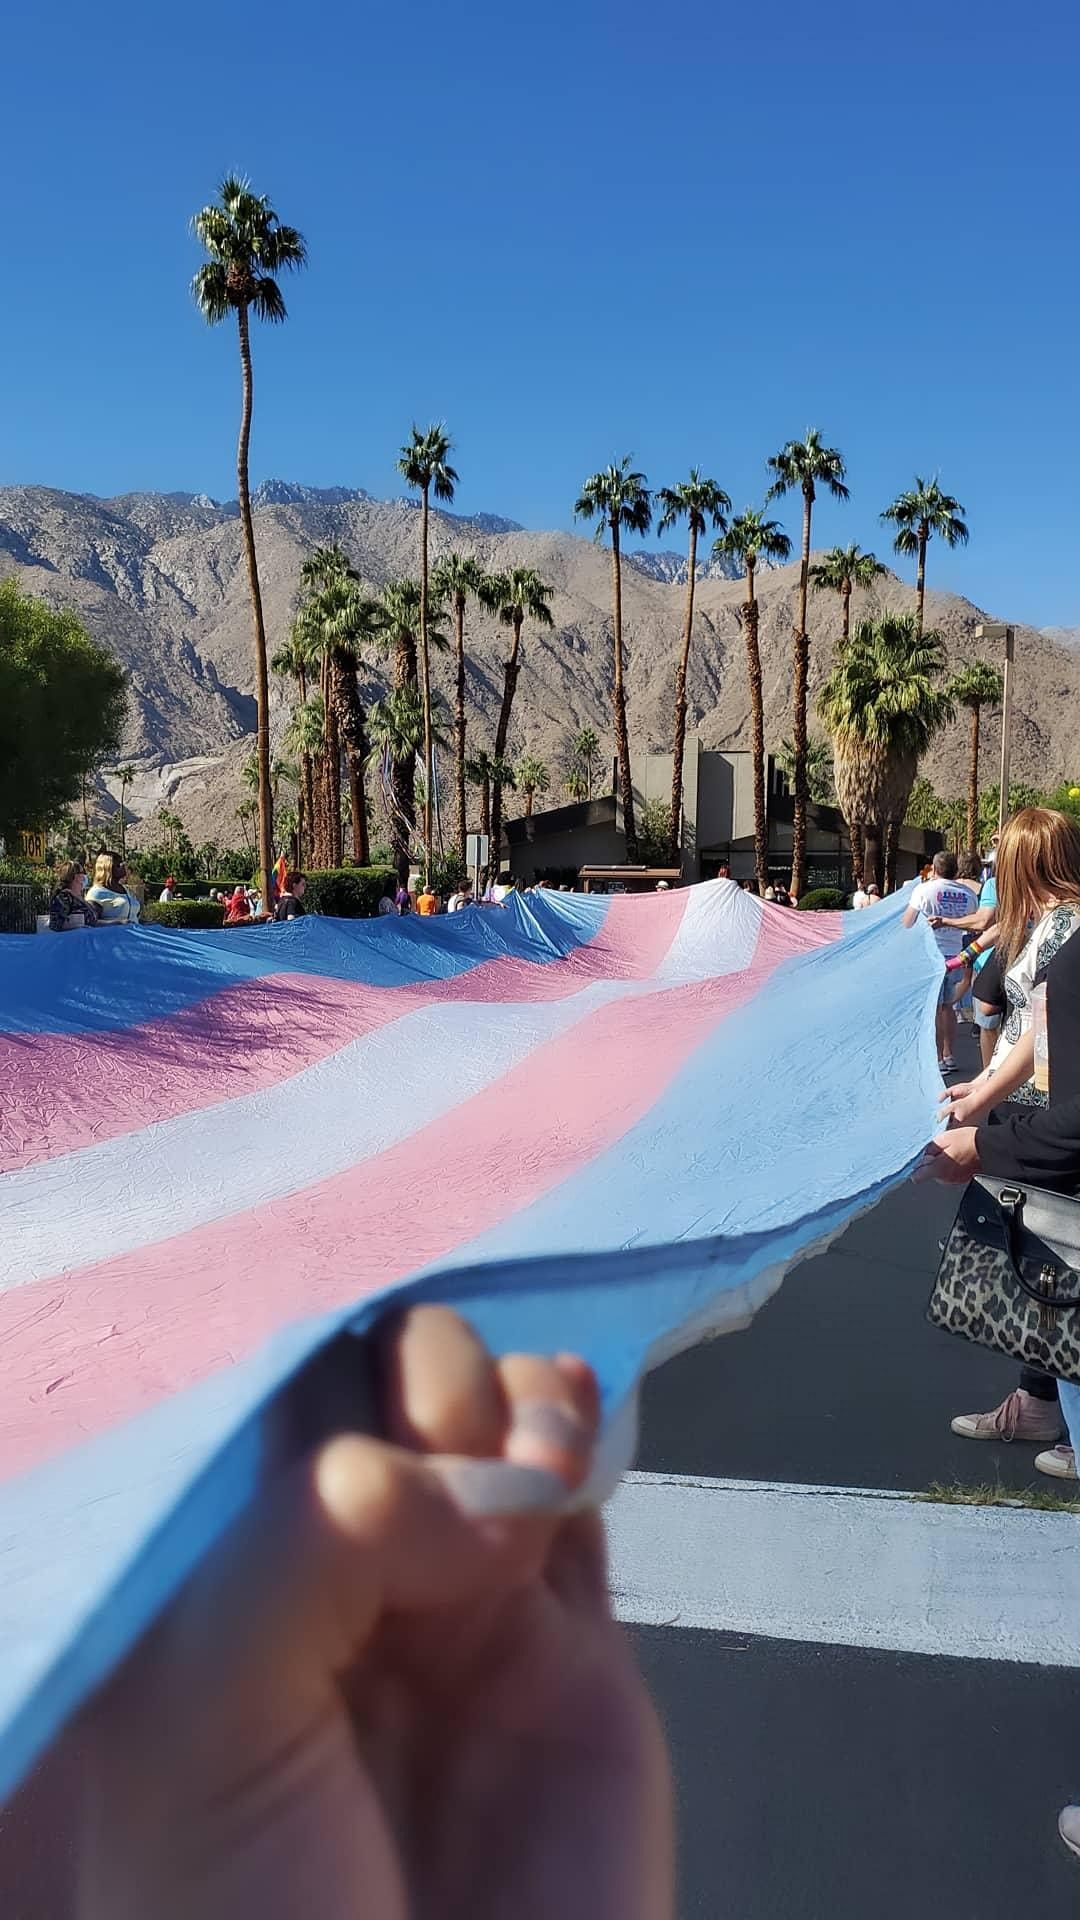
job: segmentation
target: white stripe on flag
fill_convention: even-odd
[[[746,895],[750,913],[736,913],[733,936],[719,940],[708,904],[693,894],[657,981],[596,981],[564,999],[541,1003],[448,1001],[418,1008],[348,1044],[312,1065],[265,1088],[12,1172],[3,1179],[4,1229],[0,1239],[0,1291],[86,1264],[90,1249],[109,1259],[293,1193],[381,1153],[483,1090],[531,1054],[614,999],[635,998],[700,978],[705,955],[712,949],[711,978],[743,971],[754,955],[759,917]],[[77,1193],[77,1228],[72,1232],[71,1193]]]

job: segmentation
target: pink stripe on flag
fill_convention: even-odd
[[[608,1149],[649,1111],[694,1050],[713,1029],[757,993],[780,962],[836,936],[840,917],[816,915],[814,935],[789,925],[790,914],[764,912],[753,960],[743,972],[605,1005],[460,1106],[392,1148],[307,1190],[111,1261],[11,1290],[0,1297],[0,1336],[5,1390],[0,1409],[0,1461],[6,1474],[20,1471],[243,1358],[285,1322],[346,1304],[449,1254],[511,1212],[522,1209]]]
[[[310,1067],[364,1035],[435,1001],[542,1003],[567,998],[595,979],[647,979],[661,963],[680,928],[688,893],[640,899],[615,896],[596,935],[563,960],[542,964],[518,958],[495,958],[449,979],[417,979],[402,987],[379,987],[322,976],[283,973],[233,984],[167,1018],[126,1029],[86,1034],[0,1036],[0,1171],[10,1171],[257,1091]]]

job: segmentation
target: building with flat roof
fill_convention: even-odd
[[[681,876],[684,884],[714,877],[724,863],[735,880],[754,877],[754,819],[752,757],[747,749],[703,749],[696,734],[687,737],[684,762]],[[505,822],[502,859],[515,877],[575,883],[582,867],[615,868],[625,862],[625,838],[617,796],[611,792],[592,800],[574,803]],[[807,824],[807,887],[831,886],[849,890],[853,884],[850,843],[839,809],[810,801]],[[771,754],[766,761],[766,809],[769,877],[774,880],[790,879],[794,805],[782,770]],[[635,807],[639,815],[647,803],[670,804],[672,754],[650,753],[632,756]],[[942,842],[939,835],[905,827],[902,832],[897,867],[898,881],[911,879]]]

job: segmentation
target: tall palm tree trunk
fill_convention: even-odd
[[[868,821],[863,824],[864,852],[863,883],[865,888],[871,884],[880,885],[883,878],[882,865],[882,832],[880,823],[876,821]]]
[[[857,885],[862,885],[864,862],[864,844],[862,823],[855,820],[847,820],[852,856],[852,867],[853,877]]]
[[[456,661],[455,710],[455,782],[458,852],[465,859],[467,828],[466,777],[465,771],[466,749],[466,672],[464,642],[465,596],[459,593],[455,598],[455,639]]]
[[[812,503],[808,493],[804,492],[802,543],[797,630],[794,634],[793,695],[794,805],[792,855],[792,887],[796,897],[800,897],[805,887],[807,805],[808,801],[807,757],[808,656],[807,611]]]
[[[258,843],[261,895],[265,912],[270,910],[273,833],[273,808],[270,772],[269,687],[266,636],[255,545],[248,476],[250,434],[253,404],[253,381],[247,305],[239,305],[237,311],[242,377],[242,410],[237,452],[238,496],[252,613],[256,672],[258,797],[259,820]]]
[[[525,817],[528,819],[532,817],[534,806],[535,794],[535,790],[530,787],[525,791]]]
[[[366,747],[363,707],[359,695],[354,661],[347,655],[338,655],[333,659],[332,680],[339,736],[344,745],[350,796],[353,859],[356,865],[367,866],[369,857],[364,770]]]
[[[917,633],[921,636],[924,629],[925,573],[928,533],[927,526],[923,522],[918,529],[917,584],[917,599],[916,622]]]
[[[324,706],[324,743],[323,764],[324,786],[324,862],[331,867],[341,867],[343,854],[340,794],[340,776],[341,744],[333,682],[335,677],[328,653],[323,660],[321,680]]]
[[[977,830],[979,798],[980,720],[980,704],[976,701],[971,704],[971,725],[967,809],[967,850],[973,854],[977,851]]]
[[[850,580],[845,580],[842,590],[842,645],[846,645],[850,637],[850,610],[852,587]]]
[[[688,666],[692,637],[696,574],[697,528],[691,520],[688,544],[688,577],[683,642],[675,679],[673,759],[669,838],[671,863],[676,864],[679,859],[682,837],[682,799],[687,707],[687,688]]]
[[[748,599],[742,611],[746,649],[751,721],[751,743],[754,815],[755,871],[759,893],[763,894],[768,883],[768,835],[765,790],[765,760],[763,686],[758,631],[758,604],[756,600],[754,568],[748,564],[747,573]]]
[[[312,758],[309,752],[303,751],[300,760],[300,785],[299,790],[301,818],[301,863],[310,858],[313,862],[315,857],[314,846],[315,813],[314,790],[314,774]]]
[[[504,762],[512,708],[520,667],[520,643],[522,620],[515,615],[511,649],[504,665],[504,687],[495,738],[494,759],[497,765]],[[490,849],[490,863],[497,876],[501,860],[500,844],[502,827],[502,781],[496,777],[492,782],[491,800]]]
[[[896,882],[896,874],[901,824],[898,820],[890,819],[886,824],[884,890],[887,895],[895,890]]]
[[[637,858],[637,840],[634,808],[623,670],[621,567],[619,528],[617,518],[611,518],[612,555],[614,671],[612,700],[620,792],[623,814],[627,862],[634,863]]]
[[[429,501],[428,486],[424,485],[421,494],[421,571],[420,594],[420,632],[424,744],[424,845],[425,879],[429,879],[433,844],[432,829],[433,772],[431,692],[430,685],[430,655],[428,625],[429,572]]]

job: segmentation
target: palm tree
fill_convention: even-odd
[[[592,800],[593,791],[599,757],[599,739],[595,731],[590,728],[583,728],[574,738],[571,749],[573,760],[582,772],[584,780],[584,793],[577,796]]]
[[[336,544],[315,549],[301,568],[301,584],[308,594],[294,625],[291,652],[299,664],[319,662],[325,735],[320,766],[322,790],[318,833],[319,857],[332,867],[340,864],[343,855],[340,780],[341,750],[344,746],[348,774],[354,862],[364,866],[368,859],[367,811],[364,778],[366,747],[364,713],[356,675],[367,643],[382,625],[374,603],[363,594],[358,575],[341,546]]]
[[[643,535],[652,524],[652,505],[645,474],[631,469],[630,456],[593,474],[586,480],[574,508],[575,517],[597,521],[596,539],[602,540],[605,528],[610,532],[612,563],[614,671],[612,698],[616,748],[628,863],[637,860],[637,845],[623,671],[623,654],[620,539],[623,531]]]
[[[807,775],[810,800],[817,804],[831,805],[835,803],[832,750],[828,743],[810,737],[807,746]],[[794,748],[790,739],[785,738],[781,742],[775,756],[778,765],[790,784],[794,776]]]
[[[491,838],[491,798],[494,785],[503,790],[513,790],[516,785],[516,775],[512,764],[506,760],[482,751],[467,760],[466,771],[469,782],[480,789],[481,797],[480,834]],[[489,866],[498,869],[498,849],[489,844]]]
[[[121,861],[126,859],[126,813],[125,806],[126,792],[136,778],[136,768],[129,763],[117,769],[114,776],[120,784],[119,818],[118,822]]]
[[[897,526],[893,550],[902,555],[917,554],[917,628],[920,633],[924,625],[925,569],[927,547],[931,537],[940,537],[950,547],[967,544],[969,531],[961,516],[965,510],[956,498],[943,492],[936,477],[929,480],[917,475],[912,489],[900,494],[882,514],[882,521]]]
[[[748,595],[741,612],[746,646],[751,718],[751,741],[755,831],[755,871],[759,892],[763,893],[768,884],[768,846],[765,789],[764,705],[758,629],[759,612],[755,589],[757,566],[780,564],[790,558],[791,542],[777,521],[766,519],[760,510],[748,508],[733,521],[713,547],[714,558],[735,562],[745,571]]]
[[[967,708],[971,715],[970,749],[966,824],[968,852],[976,853],[978,844],[980,730],[982,707],[997,705],[1003,697],[1003,676],[993,665],[977,659],[953,677],[949,685],[949,693],[956,704]]]
[[[525,795],[525,814],[527,819],[532,816],[535,797],[538,792],[544,794],[549,790],[550,782],[549,770],[544,762],[531,754],[525,754],[519,762],[515,772],[516,789]]]
[[[423,710],[417,690],[408,686],[394,688],[368,710],[367,724],[371,745],[369,759],[378,764],[391,840],[392,858],[400,880],[404,883],[408,877],[412,835],[415,824],[415,762],[425,737]]]
[[[869,590],[876,580],[886,574],[887,570],[872,553],[863,553],[856,543],[845,548],[835,547],[827,551],[821,560],[810,568],[810,581],[814,591],[833,591],[840,595],[842,606],[842,644],[846,644],[850,636],[850,606],[853,589]]]
[[[314,859],[315,799],[313,759],[322,749],[324,737],[324,714],[321,694],[316,694],[298,703],[294,710],[283,740],[287,751],[296,758],[299,772],[298,807],[299,865],[303,865],[309,855]]]
[[[687,676],[692,639],[698,540],[705,535],[710,521],[714,530],[722,532],[726,529],[725,514],[731,509],[731,500],[715,481],[703,477],[697,468],[692,468],[686,481],[672,488],[659,488],[656,497],[660,510],[656,531],[661,535],[685,516],[688,524],[687,590],[682,647],[676,669],[675,683],[670,845],[670,859],[677,863],[682,837],[682,797],[687,705]]]
[[[848,498],[843,458],[837,450],[824,446],[817,429],[809,429],[803,441],[790,441],[766,463],[775,476],[766,496],[767,501],[786,495],[790,491],[801,491],[803,503],[802,540],[797,627],[794,631],[793,700],[793,738],[795,750],[794,809],[792,857],[792,888],[800,897],[805,885],[806,809],[808,795],[806,765],[809,644],[807,617],[812,511],[819,485],[824,486],[838,499]]]
[[[455,626],[455,766],[456,838],[460,854],[464,859],[467,830],[465,769],[467,733],[466,706],[466,662],[464,644],[464,622],[467,602],[470,596],[486,604],[488,577],[474,557],[451,551],[438,564],[433,575],[433,586],[439,597],[453,607]]]
[[[418,663],[422,594],[421,584],[409,578],[389,581],[382,589],[374,614],[376,628],[393,655],[394,691],[414,696],[423,724],[423,706],[419,688]],[[415,762],[416,748],[392,756],[393,811],[407,821],[410,837],[415,824]],[[427,629],[428,648],[444,647],[448,644],[443,630],[429,613]],[[407,852],[406,865],[402,878],[407,880]],[[424,731],[422,723],[420,741],[423,745]]]
[[[566,792],[570,799],[576,801],[591,799],[590,782],[585,768],[576,761],[571,763],[566,772],[564,782]]]
[[[881,879],[883,832],[889,829],[892,841],[904,818],[920,757],[955,709],[949,689],[938,684],[946,668],[944,645],[936,632],[920,633],[914,615],[885,614],[880,619],[859,621],[846,649],[841,650],[820,695],[817,708],[832,737],[837,798],[848,824],[862,826],[864,845],[863,881],[867,884]]]
[[[500,622],[512,630],[512,642],[504,667],[504,685],[494,744],[494,762],[505,763],[512,707],[520,668],[520,646],[522,629],[526,616],[540,626],[550,627],[554,624],[550,606],[552,591],[533,568],[515,566],[505,574],[494,576],[489,585],[489,603],[497,612]],[[493,776],[491,791],[491,859],[497,870],[499,862],[502,819],[502,780]]]
[[[277,324],[286,319],[286,306],[274,275],[303,267],[307,257],[304,240],[296,229],[282,224],[266,197],[253,194],[246,180],[230,175],[222,182],[218,199],[193,216],[193,231],[210,257],[194,276],[192,291],[207,324],[215,325],[236,313],[242,374],[242,410],[237,452],[238,495],[250,593],[255,653],[259,784],[259,864],[263,900],[269,901],[273,838],[270,767],[269,694],[266,638],[249,490],[248,461],[253,399],[249,315]]]
[[[421,539],[420,618],[421,688],[424,723],[424,776],[425,780],[424,823],[425,879],[429,877],[433,849],[432,826],[433,755],[428,614],[429,582],[429,496],[433,492],[437,500],[449,502],[453,499],[458,476],[447,459],[453,445],[440,422],[423,433],[414,425],[410,439],[401,449],[397,468],[408,485],[421,494]]]

